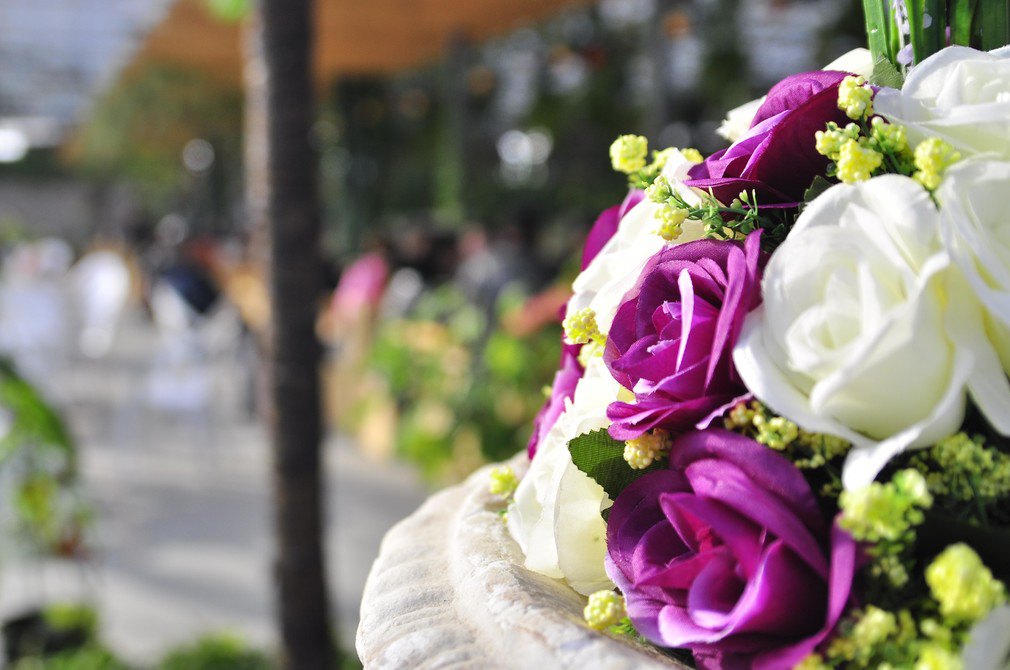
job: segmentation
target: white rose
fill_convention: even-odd
[[[568,304],[568,312],[572,313],[588,307],[594,310],[598,326],[603,333],[608,333],[614,317],[626,293],[633,288],[648,260],[669,243],[654,232],[660,226],[656,214],[661,206],[644,198],[623,217],[614,236],[603,247],[587,268],[573,282],[574,293]],[[674,151],[668,160],[662,173],[674,188],[691,204],[700,203],[699,196],[683,184],[692,165],[679,151]],[[674,243],[679,244],[704,238],[704,228],[701,222],[688,220],[683,223],[682,234]]]
[[[614,587],[604,569],[606,526],[600,512],[612,504],[601,487],[572,463],[568,442],[580,435],[607,427],[606,407],[618,397],[620,386],[612,377],[599,357],[590,361],[583,379],[579,381],[572,399],[538,448],[538,452],[516,490],[514,503],[509,509],[507,527],[526,557],[525,567],[548,577],[566,579],[573,589],[585,595]]]
[[[874,65],[871,53],[868,49],[860,47],[853,49],[837,58],[822,69],[827,70],[846,72],[861,76],[868,80],[872,76]]]
[[[746,135],[760,106],[765,102],[767,95],[757,99],[752,100],[729,111],[717,130],[716,133],[730,142],[734,143]]]
[[[758,99],[753,100],[729,111],[716,133],[733,143],[737,141],[746,135],[760,106],[765,102],[767,95]],[[824,67],[823,70],[833,70],[853,73],[868,79],[871,75],[873,70],[873,61],[869,50],[861,47],[847,52]]]
[[[1010,220],[1007,216],[1005,202],[1010,180],[1010,162],[980,159],[970,159],[957,164],[948,170],[936,194],[940,207],[941,237],[960,273],[984,308],[975,316],[970,300],[950,304],[957,316],[951,320],[962,329],[957,335],[962,342],[973,337],[987,339],[995,353],[976,342],[973,347],[980,359],[977,365],[978,388],[973,388],[975,398],[994,427],[1004,434],[1010,434],[1010,386],[1005,372],[1010,371]]]
[[[963,667],[972,670],[1010,670],[1010,607],[1004,606],[995,609],[983,620],[972,627],[962,653]]]
[[[854,443],[843,469],[843,484],[850,489],[869,484],[889,459],[906,448],[927,446],[956,431],[963,420],[966,388],[974,359],[969,352],[956,347],[949,336],[944,311],[948,258],[939,241],[939,215],[925,190],[915,180],[888,174],[856,185],[837,185],[820,196],[800,216],[792,232],[772,256],[763,276],[763,305],[749,315],[733,357],[744,384],[760,399],[807,430],[837,435]]]
[[[890,121],[907,127],[909,141],[914,144],[932,136],[942,138],[966,155],[994,152],[1003,158],[1010,158],[1010,48],[1005,47],[992,52],[984,52],[961,46],[950,46],[934,54],[912,69],[900,91],[888,88],[879,89],[874,101],[875,111]]]

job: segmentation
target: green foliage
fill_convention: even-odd
[[[625,443],[611,438],[605,428],[579,436],[570,442],[568,447],[575,465],[600,485],[611,499],[615,499],[626,487],[645,474],[666,467],[665,463],[659,459],[644,469],[632,469],[623,457]]]
[[[207,7],[215,17],[225,22],[230,23],[238,22],[245,18],[252,11],[252,4],[251,0],[206,0]]]
[[[395,438],[397,453],[420,466],[425,477],[437,482],[457,480],[487,460],[503,460],[525,446],[533,419],[545,400],[538,390],[551,382],[559,355],[559,330],[553,327],[522,338],[489,327],[487,314],[468,303],[456,288],[445,286],[424,296],[409,318],[382,323],[368,359],[368,367],[382,378],[399,412]]]
[[[17,532],[37,551],[73,556],[80,548],[84,528],[90,519],[91,510],[79,497],[76,487],[76,447],[62,419],[34,387],[20,376],[9,361],[0,359],[0,412],[6,413],[10,422],[7,432],[0,440],[0,467],[12,473],[11,499],[0,504],[9,504],[16,512]]]
[[[135,187],[149,208],[161,212],[187,184],[189,176],[182,163],[182,152],[187,142],[196,138],[206,139],[215,149],[215,165],[237,173],[241,155],[241,92],[224,87],[200,74],[187,70],[164,67],[148,69],[139,75],[125,78],[98,101],[68,151],[70,163],[87,175],[101,179],[124,179]]]
[[[904,82],[904,77],[892,62],[882,57],[878,57],[874,62],[873,70],[870,79],[870,83],[876,86],[881,86],[900,89]]]
[[[192,645],[169,653],[158,666],[156,670],[271,670],[273,665],[268,657],[260,652],[249,649],[239,638],[220,634],[204,637]]]
[[[95,645],[89,645],[82,648],[63,652],[45,657],[32,657],[21,659],[13,666],[11,670],[131,670],[128,666],[103,647]]]
[[[91,640],[96,639],[98,628],[98,615],[94,608],[88,606],[75,604],[54,604],[45,608],[43,612],[43,618],[47,626],[56,631],[81,631]]]

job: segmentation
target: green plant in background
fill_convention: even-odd
[[[409,318],[383,323],[369,357],[369,368],[382,376],[399,412],[395,438],[397,454],[418,465],[427,479],[440,483],[458,480],[483,463],[507,458],[525,446],[533,419],[545,399],[538,391],[552,380],[559,354],[560,329],[551,327],[522,339],[490,326],[487,314],[468,303],[458,290],[447,284],[424,296]]]
[[[12,670],[130,670],[129,666],[122,662],[106,649],[97,645],[91,645],[81,648],[44,657],[31,657],[22,659],[12,666]]]
[[[97,612],[89,606],[74,604],[59,603],[48,606],[43,612],[43,619],[48,627],[56,631],[77,631],[82,633],[90,640],[97,639],[99,621]]]
[[[168,67],[147,69],[140,75],[125,78],[100,99],[68,148],[67,159],[86,176],[108,181],[122,180],[132,185],[147,208],[154,213],[163,214],[194,180],[184,167],[183,152],[188,142],[198,138],[206,140],[214,149],[213,168],[206,174],[215,216],[223,216],[238,189],[241,155],[242,108],[240,91],[224,87],[198,72]]]
[[[19,375],[10,360],[0,359],[0,410],[7,428],[0,440],[0,471],[12,484],[10,505],[15,514],[13,531],[35,551],[65,556],[77,555],[82,548],[84,530],[91,519],[91,509],[83,501],[77,489],[76,448],[63,420],[32,385]]]
[[[274,666],[269,657],[261,652],[250,649],[239,638],[225,634],[217,634],[202,638],[193,644],[170,653],[157,666],[158,670],[269,670]]]
[[[995,49],[1010,43],[1010,5],[1004,0],[863,0],[868,42],[875,63],[874,82],[892,86],[900,83],[900,76],[911,62],[921,62],[949,44],[968,46],[985,50]],[[892,80],[899,75],[898,82]]]

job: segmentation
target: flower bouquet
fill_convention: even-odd
[[[1010,644],[1010,382],[1010,126],[1010,49],[1005,2],[865,1],[870,49],[853,52],[820,71],[796,74],[775,85],[765,97],[731,112],[721,131],[732,145],[706,158],[692,149],[649,151],[644,137],[622,136],[611,147],[612,166],[630,179],[627,200],[601,214],[590,233],[564,321],[565,342],[558,372],[529,444],[530,466],[520,480],[508,466],[492,471],[491,486],[527,569],[562,581],[588,598],[584,616],[590,628],[645,640],[662,649],[688,650],[699,668],[913,668],[917,670],[1005,668]]]

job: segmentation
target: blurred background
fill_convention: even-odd
[[[263,76],[251,0],[0,0],[0,653],[9,667],[90,670],[109,668],[272,668],[280,640],[276,614],[270,437],[261,418],[272,413],[262,380],[264,335],[272,318],[264,236],[250,203],[259,191],[260,120],[250,98]],[[384,532],[436,489],[524,448],[560,355],[558,314],[579,264],[579,244],[598,212],[624,198],[626,180],[610,170],[607,148],[619,133],[645,134],[654,148],[694,146],[706,154],[725,145],[715,131],[727,110],[761,95],[782,76],[819,67],[864,41],[859,2],[835,0],[315,0],[309,139],[318,161],[322,278],[299,302],[310,308],[321,351],[323,534],[334,637],[344,667],[354,667],[353,638],[363,584]]]

